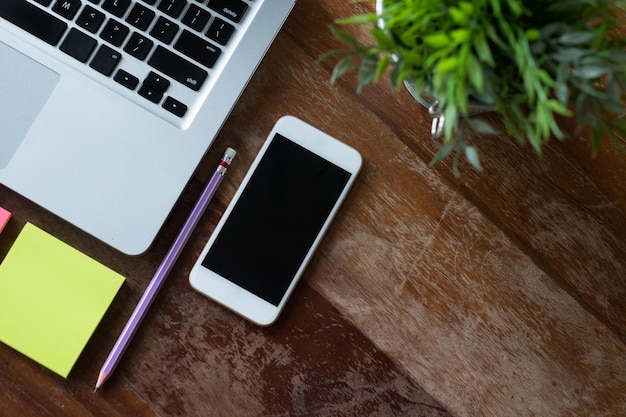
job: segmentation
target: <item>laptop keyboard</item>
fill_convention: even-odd
[[[74,60],[85,64],[86,73],[130,97],[135,101],[157,114],[164,112],[175,118],[184,118],[190,106],[199,104],[200,92],[225,58],[238,30],[243,30],[243,24],[255,0],[0,0],[0,17],[23,29],[46,43],[58,49]]]

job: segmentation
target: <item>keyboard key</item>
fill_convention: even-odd
[[[111,75],[121,59],[121,54],[115,50],[105,45],[101,45],[91,62],[90,67],[101,73],[107,77]]]
[[[134,32],[131,36],[128,42],[124,48],[124,50],[132,56],[140,60],[144,60],[148,55],[153,45],[153,41],[136,32]]]
[[[174,37],[179,30],[179,26],[173,22],[163,17],[159,17],[154,27],[149,33],[158,40],[166,44],[171,43]]]
[[[195,30],[199,32],[202,31],[208,22],[211,16],[211,14],[197,6],[192,4],[187,11],[182,19],[182,23]]]
[[[46,7],[50,5],[52,2],[52,0],[34,0],[38,3]]]
[[[156,89],[162,92],[166,92],[170,85],[170,81],[156,73],[151,71],[148,75],[144,81],[144,83],[150,85]]]
[[[222,45],[226,45],[228,41],[234,32],[235,29],[234,26],[216,17],[211,24],[206,34],[210,39]]]
[[[203,65],[209,68],[213,67],[222,51],[217,47],[188,31],[184,30],[179,39],[174,46],[174,48]]]
[[[120,19],[124,15],[126,11],[129,7],[131,3],[131,0],[105,0],[102,6],[103,9],[111,13]]]
[[[65,18],[69,20],[73,19],[78,11],[81,5],[80,0],[57,0],[52,9],[56,13]]]
[[[169,51],[162,46],[158,46],[150,59],[149,58],[148,64],[157,70],[195,91],[198,91],[208,76],[208,72],[177,55]]]
[[[183,117],[187,110],[187,106],[179,101],[171,97],[166,97],[162,107],[175,115],[179,117]]]
[[[110,18],[100,35],[101,38],[115,46],[120,47],[129,32],[129,28]]]
[[[115,81],[125,87],[133,91],[137,86],[139,82],[139,79],[126,71],[122,69],[119,69],[114,77]]]
[[[139,4],[135,4],[135,5],[127,17],[126,21],[133,26],[143,31],[147,30],[147,29],[154,18],[156,14],[151,10]]]
[[[57,45],[63,34],[67,28],[67,24],[61,20],[51,15],[38,7],[31,4],[24,0],[0,0],[0,16],[36,37],[53,46]]]
[[[104,21],[105,17],[104,13],[101,12],[88,5],[87,5],[81,13],[76,21],[77,25],[88,31],[92,33],[96,33]]]
[[[160,101],[163,96],[163,92],[146,83],[143,83],[138,91],[139,95],[156,104]]]
[[[86,63],[97,44],[97,41],[77,29],[72,28],[59,47],[62,51],[81,62]]]
[[[248,6],[246,3],[241,0],[209,0],[208,6],[213,10],[231,20],[237,23],[239,23]]]
[[[186,0],[163,0],[159,3],[158,10],[159,10],[174,18],[178,18],[180,15],[183,9],[187,4]]]

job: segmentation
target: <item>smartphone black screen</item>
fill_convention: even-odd
[[[350,173],[277,133],[203,261],[202,265],[275,306],[279,304],[299,268],[350,178]]]

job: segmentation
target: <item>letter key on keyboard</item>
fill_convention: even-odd
[[[102,6],[103,9],[111,13],[117,17],[122,17],[131,4],[131,0],[105,0]]]

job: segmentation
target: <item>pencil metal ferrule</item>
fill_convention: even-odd
[[[224,175],[229,167],[232,161],[236,155],[236,151],[235,150],[231,148],[227,148],[221,160],[219,165],[216,170],[217,174]]]

